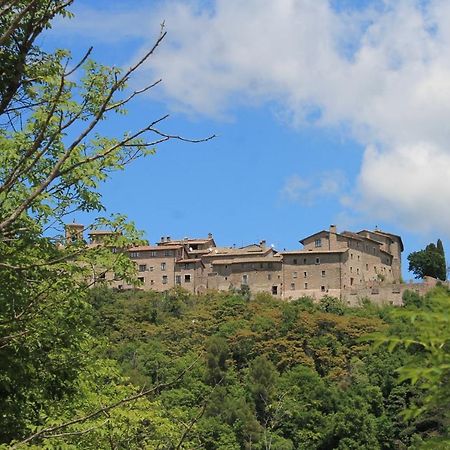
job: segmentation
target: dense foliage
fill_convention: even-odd
[[[91,420],[66,427],[63,438],[44,439],[45,445],[56,446],[69,443],[76,448],[109,448],[112,441],[116,448],[288,449],[388,449],[419,448],[431,438],[444,437],[448,426],[442,405],[433,404],[420,415],[414,414],[405,417],[405,411],[427,403],[420,386],[398,379],[397,369],[421,357],[419,349],[397,347],[392,352],[384,346],[375,349],[363,336],[380,333],[388,340],[406,338],[414,329],[408,320],[398,317],[394,307],[379,308],[369,304],[357,309],[346,308],[338,299],[326,298],[317,305],[307,298],[284,304],[268,295],[257,295],[252,300],[235,293],[212,293],[199,297],[177,290],[162,294],[150,292],[115,293],[109,290],[95,290],[91,295],[92,332],[97,342],[97,374],[83,374],[83,381],[93,402],[74,396],[81,418],[98,405],[105,405],[135,392],[151,391],[146,397],[120,406]],[[412,293],[407,296],[405,312],[415,311],[432,301]],[[91,377],[102,383],[93,387]],[[59,417],[54,423],[64,423],[65,417]],[[67,400],[71,406],[74,398],[69,396]]]
[[[422,278],[429,276],[440,280],[445,281],[447,277],[447,270],[445,256],[442,241],[438,239],[437,244],[431,243],[427,245],[425,249],[411,253],[408,257],[409,265],[409,270],[414,274],[416,278]]]

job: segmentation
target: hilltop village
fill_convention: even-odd
[[[401,256],[403,245],[401,237],[381,230],[363,230],[356,232],[346,231],[338,232],[335,225],[331,225],[328,230],[322,230],[300,240],[301,248],[296,250],[278,251],[267,245],[265,241],[237,248],[218,246],[211,234],[204,238],[187,238],[175,240],[168,236],[162,238],[155,245],[135,246],[127,249],[129,257],[136,263],[141,289],[161,292],[179,286],[193,293],[201,294],[208,290],[223,290],[238,289],[247,285],[252,293],[265,292],[286,300],[307,296],[318,299],[326,295],[344,299],[349,304],[356,304],[362,297],[371,299],[376,302],[388,302],[392,304],[401,304],[401,293],[408,285],[401,284]],[[119,290],[132,289],[131,285],[114,279],[113,274],[106,274],[105,278],[112,287]],[[96,230],[89,232],[90,243],[98,246],[109,232]],[[83,225],[73,224],[67,226],[67,234],[82,233]]]

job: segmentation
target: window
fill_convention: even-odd
[[[295,290],[295,283],[291,283],[291,290]]]
[[[139,272],[145,272],[147,269],[147,265],[145,264],[140,264],[138,268]]]
[[[305,270],[304,274],[304,278],[307,278],[307,273]]]
[[[163,284],[167,284],[168,282],[168,277],[169,276],[165,275],[162,277],[162,282]]]
[[[131,258],[135,258],[139,257],[139,252],[131,252],[130,255]]]
[[[358,262],[360,259],[360,255],[357,255]]]
[[[144,283],[144,277],[138,277],[138,281],[142,283]]]
[[[274,263],[270,262],[268,264],[268,269],[273,269],[273,264]]]
[[[268,274],[267,277],[268,280],[271,280],[272,279],[272,275],[270,274]]]
[[[326,275],[326,271],[324,270],[322,270],[321,275],[323,277],[327,276]]]
[[[318,248],[316,247],[321,247],[322,245],[321,238],[319,238],[315,240],[315,247]]]
[[[321,287],[321,292],[325,292],[326,290],[325,286],[323,284]]]
[[[172,252],[168,250],[165,250],[164,255],[165,257],[169,257],[172,256]]]
[[[157,256],[157,252],[155,251],[150,251],[150,257],[156,257]]]
[[[278,287],[276,286],[272,286],[272,295],[277,295],[278,293]]]
[[[298,275],[297,272],[293,272],[293,278],[297,278]]]
[[[165,271],[166,269],[166,263],[164,262],[162,263],[161,264],[161,271]]]
[[[150,283],[152,285],[154,285],[154,280],[151,280]]]
[[[184,282],[186,283],[190,283],[191,281],[191,276],[190,274],[186,274],[184,277]]]
[[[304,289],[308,289],[308,283],[304,283]]]
[[[153,265],[152,267],[151,265],[149,268],[149,271],[153,271],[154,269]]]
[[[366,269],[368,272],[369,268],[369,266],[367,263],[366,265]]]
[[[115,247],[114,247],[112,248],[111,249],[112,253],[116,254],[118,251],[119,250]]]
[[[374,256],[376,253],[376,249],[377,248],[373,247],[373,252]]]
[[[351,259],[353,259],[353,253],[350,254]]]
[[[248,283],[248,275],[246,274],[245,273],[242,277],[242,283],[243,285],[247,285]]]
[[[185,270],[189,270],[190,266],[190,264],[189,263],[185,263],[184,266],[184,268]]]
[[[176,275],[176,284],[179,285],[181,284],[181,275]]]
[[[354,278],[351,277],[350,280],[350,286],[352,286],[354,281]]]
[[[260,263],[260,268],[263,269],[264,268],[264,264],[262,263]]]
[[[293,260],[293,264],[296,265],[297,265],[297,260],[295,257]]]
[[[356,271],[357,274],[359,274],[359,268],[357,268]]]
[[[320,264],[320,258],[318,257],[316,257],[315,264]]]
[[[304,264],[308,263],[307,262],[307,258],[304,258],[303,261]]]

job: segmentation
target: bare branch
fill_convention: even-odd
[[[117,108],[126,104],[131,100],[137,95],[141,94],[154,87],[158,84],[162,82],[162,79],[160,79],[148,86],[139,90],[134,91],[129,97],[112,105],[107,108],[106,107],[106,111],[109,111],[113,109]]]
[[[93,47],[91,46],[80,61],[76,65],[75,67],[68,72],[64,74],[64,77],[68,77],[73,74],[76,70],[78,70],[81,66],[87,59],[91,53],[93,49]]]

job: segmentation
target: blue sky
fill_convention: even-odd
[[[101,188],[107,211],[124,213],[142,229],[152,243],[162,237],[204,236],[211,231],[220,245],[240,245],[265,239],[279,249],[299,248],[298,240],[333,223],[341,230],[378,227],[403,236],[405,247],[403,265],[407,266],[406,255],[441,237],[445,244],[450,236],[450,137],[450,34],[447,30],[450,19],[450,5],[443,1],[297,0],[99,1],[75,0],[73,20],[58,20],[42,41],[44,46],[70,48],[76,57],[93,44],[93,58],[108,65],[127,66],[152,44],[164,19],[168,35],[155,56],[134,79],[131,87],[141,87],[160,77],[164,84],[130,105],[129,114],[104,124],[102,131],[109,135],[117,135],[117,130],[134,130],[169,111],[171,117],[160,127],[165,131],[195,138],[216,134],[215,140],[197,145],[173,141],[159,146],[155,155],[130,165],[125,172],[116,174]],[[87,221],[92,218],[79,215],[76,221]]]

